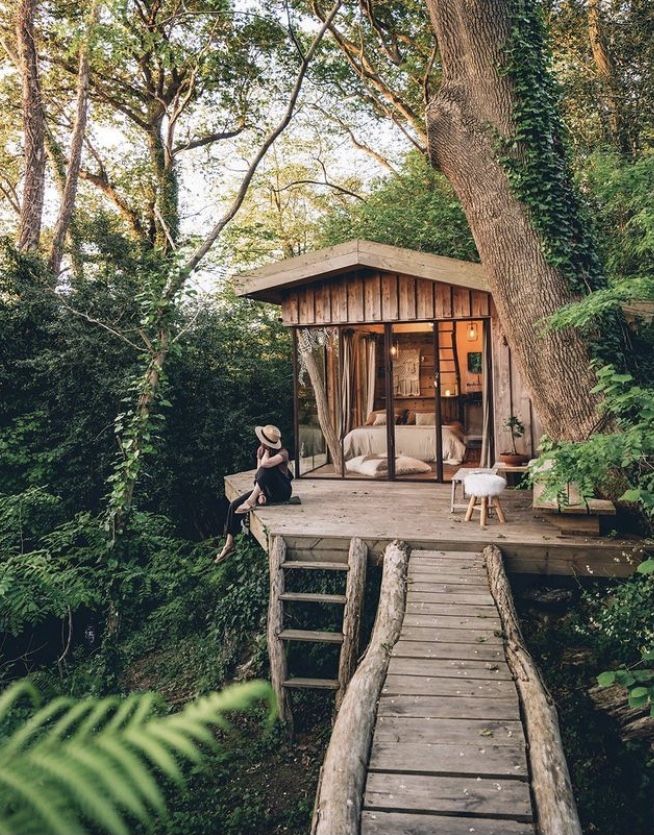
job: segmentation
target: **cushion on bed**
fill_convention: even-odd
[[[431,426],[435,425],[435,415],[432,413],[416,413],[416,425],[421,426]]]
[[[365,424],[366,426],[381,425],[386,425],[386,410],[377,410],[369,413]],[[404,417],[405,411],[401,410],[396,410],[395,415],[395,423],[398,424],[404,423]],[[379,416],[383,416],[383,421],[380,422],[377,420]]]

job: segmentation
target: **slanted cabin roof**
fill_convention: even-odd
[[[235,277],[234,282],[237,295],[274,303],[281,303],[285,290],[326,278],[361,269],[369,269],[406,275],[474,290],[489,292],[484,270],[481,264],[358,239],[335,246],[326,248],[264,266],[248,274]]]

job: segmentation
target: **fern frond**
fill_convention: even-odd
[[[201,762],[205,748],[216,745],[213,730],[226,724],[225,714],[248,709],[259,700],[274,704],[270,688],[264,681],[229,687],[222,693],[212,693],[188,705],[178,714],[158,715],[154,713],[159,701],[154,694],[133,695],[122,701],[115,698],[73,700],[60,697],[37,711],[0,746],[0,835],[86,835],[89,828],[117,835],[129,835],[128,818],[135,818],[147,825],[154,814],[165,811],[165,802],[157,783],[162,775],[180,782],[184,779],[179,761]],[[0,696],[0,717],[5,716],[21,697],[29,696],[34,704],[39,695],[28,683],[20,682]]]

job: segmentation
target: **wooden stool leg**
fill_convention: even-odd
[[[481,527],[486,527],[487,521],[488,497],[485,496],[481,498],[481,504],[480,523]]]
[[[506,519],[501,505],[499,497],[495,496],[494,499],[494,505],[497,513],[498,519],[500,523],[505,523]]]
[[[468,506],[465,518],[465,521],[470,521],[472,517],[476,500],[476,496],[471,496]]]

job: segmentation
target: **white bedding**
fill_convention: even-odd
[[[427,462],[435,461],[435,426],[398,425],[394,426],[396,455],[404,455]],[[378,456],[387,454],[387,426],[363,426],[350,431],[344,438],[344,454],[346,461],[359,456]],[[465,458],[466,447],[450,429],[442,427],[443,463],[459,466]]]

